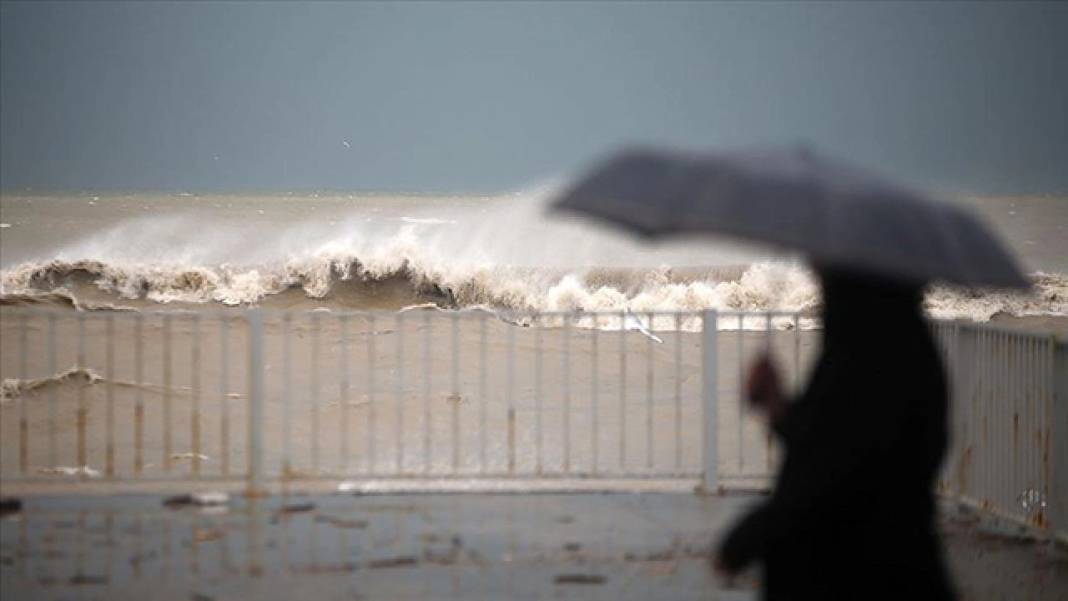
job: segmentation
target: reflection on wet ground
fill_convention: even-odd
[[[676,493],[610,494],[538,494],[280,495],[252,501],[241,496],[166,498],[149,495],[97,496],[31,496],[0,520],[0,594],[5,599],[174,599],[191,600],[324,598],[355,599],[543,599],[547,598],[756,600],[757,572],[748,573],[728,587],[708,570],[710,545],[738,514],[761,497],[754,495],[706,496]],[[963,599],[1068,599],[1068,549],[1027,538],[1013,525],[993,523],[946,503],[941,521],[947,558]]]
[[[310,594],[333,598],[530,598],[562,597],[631,598],[753,598],[753,579],[740,583],[741,588],[722,590],[708,568],[708,552],[715,533],[751,499],[743,497],[712,498],[678,494],[456,495],[275,497],[257,501],[235,497],[226,505],[169,504],[154,496],[26,499],[24,510],[3,519],[0,546],[4,597],[15,598],[143,597],[184,599],[281,598]]]

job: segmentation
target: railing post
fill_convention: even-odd
[[[248,372],[249,376],[248,393],[248,459],[246,495],[251,497],[262,496],[266,493],[263,487],[263,439],[264,411],[263,318],[261,310],[252,309],[247,312],[248,330],[248,355],[249,361]]]
[[[1049,504],[1050,527],[1055,539],[1060,539],[1062,543],[1068,544],[1068,340],[1054,341],[1053,370],[1052,374],[1054,391],[1051,410],[1050,438],[1052,468],[1048,485],[1050,493]]]
[[[704,413],[702,422],[703,462],[703,479],[698,491],[705,494],[719,493],[720,489],[718,477],[718,451],[717,444],[718,422],[718,399],[717,312],[713,310],[705,310],[702,316],[702,396]]]

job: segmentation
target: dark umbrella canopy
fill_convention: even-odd
[[[1030,285],[1007,250],[981,222],[958,206],[937,201],[846,164],[824,158],[804,148],[698,154],[638,149],[622,152],[590,172],[553,203],[553,209],[577,212],[612,222],[650,239],[689,234],[716,233],[780,246],[806,254],[814,263],[869,272],[892,278],[917,282],[937,280],[968,286],[1024,288]]]

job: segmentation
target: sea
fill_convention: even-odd
[[[38,193],[33,190],[0,194],[0,303],[7,306],[48,305],[88,311],[175,308],[261,307],[301,310],[398,310],[427,303],[448,310],[479,308],[494,312],[772,310],[817,314],[820,303],[819,290],[803,259],[778,250],[710,237],[649,244],[595,223],[553,216],[545,210],[554,188],[549,186],[487,197],[478,195],[294,192],[223,194],[118,192]],[[1003,320],[1060,332],[1068,318],[1068,197],[1033,197],[964,197],[951,199],[979,215],[1011,249],[1035,285],[1029,293],[963,289],[935,284],[926,292],[925,309],[934,319]]]

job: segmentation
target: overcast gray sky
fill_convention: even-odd
[[[426,191],[495,191],[516,189],[583,164],[617,144],[634,141],[697,147],[803,141],[924,186],[981,192],[1068,193],[1068,3],[845,4],[841,3],[502,4],[118,3],[3,3],[0,15],[0,184],[3,188],[257,190],[314,188]]]

